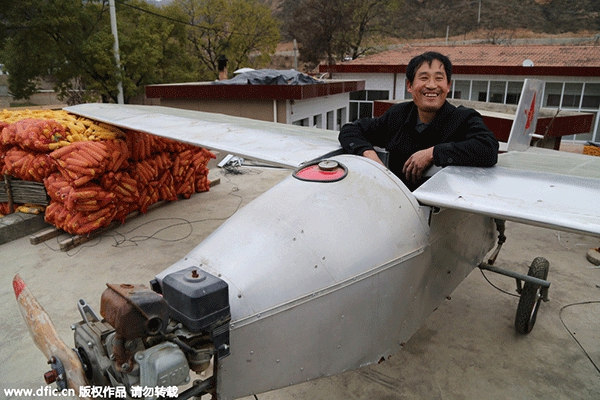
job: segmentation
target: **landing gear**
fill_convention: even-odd
[[[546,281],[549,269],[549,263],[544,257],[538,257],[533,260],[527,275],[520,274],[515,272],[496,267],[488,263],[482,263],[479,267],[483,270],[488,270],[503,275],[515,278],[517,285],[517,292],[520,296],[520,298],[515,319],[515,328],[518,333],[525,334],[531,332],[536,321],[537,314],[542,301],[549,301],[548,296],[548,290],[551,282]]]
[[[525,275],[493,266],[496,259],[502,246],[506,240],[505,231],[505,221],[501,220],[495,219],[496,225],[498,232],[498,244],[487,263],[484,262],[479,265],[479,269],[488,270],[503,275],[515,278],[517,285],[517,292],[520,296],[515,319],[515,328],[518,333],[523,334],[528,334],[533,328],[542,301],[547,302],[550,283],[546,280],[548,275],[549,267],[549,263],[544,257],[538,257],[534,259],[530,267],[527,275]]]
[[[521,282],[517,280],[518,289],[517,290],[520,294],[520,299],[518,304],[515,322],[515,328],[518,333],[525,334],[531,332],[535,323],[537,314],[542,300],[547,301],[547,294],[548,288],[526,281],[520,290]],[[544,257],[538,257],[533,260],[528,272],[528,276],[540,279],[546,281],[549,268],[549,263]]]

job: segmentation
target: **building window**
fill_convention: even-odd
[[[389,91],[385,90],[369,90],[371,91],[367,91],[367,100],[371,101],[382,100],[388,100],[389,98]]]
[[[293,125],[300,126],[309,126],[309,120],[308,118],[304,118],[304,119],[297,120],[292,122]]]
[[[466,80],[458,80],[454,81],[453,86],[452,98],[457,99],[464,99],[468,100],[470,96],[470,81]]]
[[[332,111],[328,111],[326,115],[326,129],[330,130],[334,130],[335,126],[334,125],[334,112]]]
[[[347,108],[340,108],[337,110],[336,121],[336,130],[340,130],[343,124],[347,123],[347,118],[346,116],[347,112]]]
[[[354,121],[358,119],[358,103],[356,102],[350,102],[349,107],[349,120],[350,122]]]
[[[563,137],[563,140],[572,140],[581,141],[590,140],[599,141],[600,136],[597,132],[600,125],[599,117],[600,101],[600,83],[546,82],[544,87],[542,107],[562,109],[569,109],[573,111],[590,112],[596,115],[592,127],[592,133],[580,134]],[[513,104],[518,105],[524,82],[512,81],[457,80],[456,80],[455,80],[448,98],[495,103]]]
[[[489,102],[495,103],[499,103],[504,104],[506,95],[507,83],[506,81],[490,81],[490,93]]]
[[[544,94],[544,98],[543,107],[553,107],[560,108],[560,102],[562,93],[563,83],[548,82],[545,86]]]
[[[313,124],[312,126],[316,128],[322,128],[322,115],[320,114],[313,116]]]
[[[585,85],[583,98],[582,103],[582,108],[589,108],[597,110],[600,106],[600,84],[589,84],[589,83]]]
[[[369,117],[373,117],[373,102],[379,100],[389,100],[389,91],[381,90],[365,90],[363,91],[350,92],[349,117],[349,121],[354,121],[360,118]]]
[[[524,82],[510,82],[509,80],[507,87],[506,104],[518,104],[521,94]]]
[[[468,100],[476,101],[487,102],[488,89],[489,83],[488,81],[477,81],[473,80],[472,85],[471,98]]]
[[[580,107],[581,96],[583,87],[583,83],[565,83],[563,97],[562,101],[561,108],[574,108],[579,109]]]
[[[592,132],[588,133],[565,136],[561,139],[566,140],[580,141],[598,140],[598,109],[600,106],[600,84],[594,83],[582,84],[584,83],[572,83],[548,82],[545,86],[543,107],[562,109],[567,109],[594,114],[594,120],[592,124]]]

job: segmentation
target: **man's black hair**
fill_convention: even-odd
[[[416,72],[421,66],[426,61],[430,66],[433,60],[438,60],[443,64],[446,74],[448,83],[451,81],[452,69],[452,64],[448,57],[441,54],[437,52],[426,52],[411,59],[407,67],[406,74],[407,80],[412,84],[414,80]]]

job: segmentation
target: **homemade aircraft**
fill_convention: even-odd
[[[134,284],[109,284],[102,296],[100,317],[81,299],[79,306],[82,319],[75,327],[73,350],[57,336],[51,321],[17,274],[12,285],[34,340],[52,364],[46,379],[63,387],[77,388],[85,385],[114,386],[129,392],[137,387],[188,385],[178,398],[188,398],[210,393],[217,399],[234,399],[360,368],[387,358],[401,347],[474,268],[481,267],[516,278],[520,297],[515,324],[516,331],[527,334],[533,327],[541,300],[548,298],[548,261],[535,257],[527,275],[506,271],[492,265],[504,240],[504,219],[600,237],[600,217],[597,211],[597,195],[600,190],[600,158],[529,147],[541,99],[542,82],[526,80],[507,149],[494,168],[449,167],[436,171],[416,192],[410,192],[388,169],[366,158],[341,154],[336,133],[163,107],[86,104],[66,108],[70,112],[124,128],[133,129],[294,169],[291,175],[239,211],[188,254],[153,278],[149,286]],[[190,385],[190,372],[211,371],[213,376]],[[498,242],[488,261],[484,259]]]

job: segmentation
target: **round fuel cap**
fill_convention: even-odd
[[[347,168],[342,164],[333,160],[321,160],[302,167],[295,171],[293,175],[296,178],[300,180],[314,182],[335,182],[344,178],[347,174]]]

